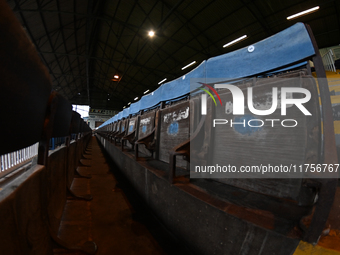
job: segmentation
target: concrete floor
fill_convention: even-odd
[[[181,243],[159,226],[155,219],[145,207],[144,203],[131,191],[131,186],[124,182],[123,178],[111,162],[104,155],[100,148],[96,138],[92,137],[81,164],[78,169],[81,174],[91,174],[92,179],[80,178],[75,178],[72,184],[72,191],[78,195],[90,194],[94,197],[92,201],[76,200],[67,199],[59,231],[59,237],[70,244],[80,245],[87,241],[94,241],[98,247],[97,255],[126,254],[136,254],[140,255],[147,254],[189,255],[191,254]],[[318,245],[307,248],[305,243],[301,242],[302,248],[298,248],[294,254],[340,254],[335,251],[340,251],[340,188],[339,186],[328,223],[332,228],[328,235],[322,236]],[[53,254],[74,255],[81,255],[86,253],[64,250],[66,249],[55,249]]]
[[[95,137],[92,137],[85,155],[86,159],[82,160],[83,166],[79,167],[79,172],[92,175],[92,179],[80,178],[75,178],[72,185],[72,190],[77,194],[92,194],[93,201],[75,200],[68,200],[65,207],[62,220],[59,231],[59,237],[69,243],[80,245],[87,241],[94,241],[98,247],[97,255],[126,254],[167,254],[147,228],[138,218],[135,211],[120,188],[116,179],[110,170],[110,167],[105,158],[101,150]],[[80,252],[72,252],[61,249],[55,249],[54,254],[84,254]]]

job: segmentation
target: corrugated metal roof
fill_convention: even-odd
[[[105,0],[101,1],[87,0],[28,0],[24,1],[9,0],[8,3],[24,27],[49,71],[53,82],[53,89],[57,90],[74,104],[89,104],[92,108],[120,110],[137,96],[141,97],[147,89],[154,90],[159,86],[158,82],[165,78],[169,81],[189,72],[195,65],[183,71],[180,68],[194,60],[198,63],[211,57],[235,50],[261,40],[282,30],[299,21],[310,24],[320,48],[340,44],[340,16],[340,1],[304,0],[300,1],[254,0],[229,1],[221,0],[212,1],[202,0],[165,0],[161,1],[149,0]],[[287,16],[312,7],[320,5],[320,10],[312,14],[290,21],[285,20]],[[244,34],[248,35],[247,39],[227,48],[221,47],[226,43]],[[150,29],[154,29],[157,34],[150,39],[147,34]],[[121,77],[117,81],[111,80],[116,73]]]

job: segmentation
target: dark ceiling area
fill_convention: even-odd
[[[298,22],[310,24],[320,49],[340,44],[340,0],[327,1],[315,0],[306,1],[292,0],[281,1],[275,0],[219,0],[215,1],[201,0],[75,0],[9,0],[8,3],[20,21],[37,50],[43,62],[47,67],[53,83],[53,89],[59,92],[74,104],[90,105],[91,108],[116,110],[120,111],[137,97],[141,97],[146,90],[153,91],[159,86],[159,82],[165,78],[169,81],[187,73],[202,61],[214,56],[224,54],[249,45],[272,35]],[[291,20],[286,17],[316,6],[320,7],[319,11]],[[223,48],[223,45],[246,34],[247,38],[229,47]],[[182,67],[194,61],[197,63],[182,71]],[[155,34],[152,38],[147,33],[154,29]],[[116,74],[120,78],[113,78]]]

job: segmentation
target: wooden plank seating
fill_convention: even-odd
[[[77,174],[76,169],[78,165],[79,159],[80,161],[79,155],[77,152],[78,143],[77,142],[79,138],[80,128],[80,120],[81,122],[80,114],[74,111],[72,111],[71,125],[70,128],[69,133],[71,137],[75,137],[73,141],[69,143],[68,148],[69,146],[69,157],[67,173],[67,187],[71,187],[72,182],[74,178],[75,174]]]
[[[3,110],[2,118],[8,123],[1,125],[1,137],[0,156],[35,144],[41,139],[51,88],[51,82],[48,72],[42,63],[33,45],[27,37],[19,22],[5,1],[0,1],[0,45],[0,75],[0,105]],[[10,191],[3,189],[0,195],[0,216],[3,220],[0,234],[1,254],[16,254],[21,255],[30,254],[34,251],[43,254],[50,254],[51,250],[49,230],[45,220],[46,214],[46,204],[42,205],[43,197],[42,191],[46,192],[46,188],[41,181],[46,171],[46,166],[37,163],[27,172],[13,181],[10,187]]]
[[[142,98],[140,102],[118,114],[115,118],[122,121],[124,112],[138,112],[167,103],[167,108],[161,107],[155,114],[155,120],[151,130],[143,135],[143,125],[146,113],[141,115],[138,138],[135,151],[137,160],[142,148],[147,148],[151,153],[155,152],[154,159],[169,163],[169,180],[172,184],[176,178],[176,167],[185,168],[187,162],[176,157],[181,155],[192,164],[207,165],[211,164],[226,165],[230,164],[238,168],[244,165],[300,165],[312,163],[325,164],[337,164],[337,160],[330,95],[322,62],[313,34],[309,27],[300,22],[291,27],[257,43],[230,53],[208,59],[193,71],[165,84]],[[242,176],[247,178],[216,176],[198,180],[192,175],[192,183],[220,198],[226,198],[233,203],[239,203],[251,209],[260,209],[272,214],[291,219],[295,222],[310,214],[312,221],[303,234],[303,240],[312,243],[317,242],[324,227],[333,202],[337,185],[338,174],[333,172],[326,177],[318,175],[291,177],[284,176],[280,179],[270,178],[257,179],[249,175]],[[245,101],[245,115],[233,115],[230,111],[235,103],[229,89],[219,88],[218,84],[236,84],[247,99],[248,87],[253,89],[255,108],[267,109],[271,104],[272,87],[281,88],[297,87],[307,89],[311,94],[311,99],[303,105],[312,113],[312,117],[306,116],[294,105],[287,105],[287,118],[296,120],[298,124],[294,129],[284,126],[281,121],[286,118],[281,113],[281,104],[269,117],[275,120],[267,122],[265,115],[255,114],[249,110]],[[199,99],[172,103],[193,91],[196,95],[201,83],[215,87],[224,105],[215,104],[208,96],[206,116],[201,114]],[[311,70],[307,60],[314,62],[322,107],[320,112],[319,98],[315,81],[311,75]],[[212,127],[213,119],[228,119],[229,127],[223,124]],[[253,127],[242,124],[256,118],[254,124],[264,122],[261,126]],[[188,77],[203,79],[192,87]],[[236,193],[247,194],[247,198],[237,202]],[[290,93],[287,98],[295,98],[297,93]],[[323,129],[324,139],[320,138]],[[213,99],[218,102],[216,94]],[[233,120],[234,126],[229,125]],[[290,125],[289,121],[283,123]]]
[[[129,119],[125,119],[121,121],[118,132],[117,132],[113,138],[114,139],[114,143],[116,146],[116,143],[120,142],[122,137],[125,136],[126,132],[126,127],[128,120]]]
[[[134,148],[134,144],[136,140],[138,132],[139,122],[140,116],[135,116],[128,119],[126,135],[122,137],[121,142],[121,146],[122,150],[124,150],[124,145],[126,141],[130,142],[129,143],[129,146],[127,143],[125,146],[127,146],[133,150]]]
[[[79,149],[79,143],[77,142],[70,144],[70,139],[68,139],[67,148],[68,148],[67,173],[67,188],[69,195],[76,199],[92,200],[92,196],[90,195],[79,195],[74,193],[71,189],[72,182],[75,177],[90,178],[91,178],[91,175],[85,175],[81,174],[78,170],[78,165],[80,161],[81,157],[77,152],[78,149],[81,150],[83,149]],[[70,138],[72,136],[71,135],[75,133],[79,134],[81,132],[80,127],[81,120],[80,116],[77,112],[73,111],[72,112],[71,124],[68,133]],[[78,137],[76,141],[80,140]]]
[[[52,86],[48,71],[42,63],[33,45],[13,13],[5,1],[0,1],[0,30],[1,34],[0,41],[0,74],[0,104],[4,112],[2,117],[7,120],[7,124],[0,127],[2,135],[2,146],[0,146],[0,155],[24,148],[39,142],[38,162],[11,182],[10,186],[2,191],[0,197],[0,217],[7,220],[2,222],[2,230],[0,234],[1,254],[16,254],[20,255],[33,254],[52,254],[53,245],[58,245],[75,250],[83,251],[89,254],[94,254],[96,250],[96,244],[90,241],[81,246],[71,245],[57,237],[58,227],[64,203],[66,199],[66,148],[62,147],[49,156],[49,141],[51,137],[68,136],[71,118],[70,104],[65,101],[56,93],[51,93]],[[56,166],[50,163],[58,154],[63,159],[56,162]]]
[[[108,129],[107,138],[110,139],[110,137],[113,131],[114,131],[115,123],[110,123]]]
[[[109,133],[108,137],[109,141],[113,142],[112,141],[114,136],[118,133],[119,127],[119,122],[117,121],[113,123],[112,124],[112,128],[110,132]]]
[[[299,165],[315,163],[319,162],[320,136],[320,125],[321,121],[320,117],[317,91],[315,82],[312,77],[306,75],[308,71],[300,71],[295,73],[297,79],[282,79],[285,75],[278,78],[264,79],[260,79],[254,87],[252,82],[244,85],[242,89],[246,95],[247,87],[253,86],[254,95],[253,96],[258,103],[266,103],[272,87],[282,88],[291,86],[298,87],[302,87],[308,89],[312,95],[311,99],[305,106],[312,114],[312,116],[306,116],[296,107],[288,107],[286,119],[294,119],[299,123],[298,127],[294,128],[294,132],[289,128],[278,125],[272,126],[272,123],[265,120],[268,116],[255,116],[246,108],[244,117],[240,117],[232,114],[226,115],[227,107],[217,107],[213,106],[214,102],[209,99],[210,109],[216,110],[207,114],[206,121],[205,143],[205,153],[200,155],[205,155],[205,163],[201,162],[205,165],[217,164],[222,166],[229,164],[235,166],[239,169],[243,165],[258,166],[271,164],[272,166],[283,165]],[[218,178],[217,181],[267,195],[295,200],[301,205],[313,203],[315,192],[311,192],[309,187],[306,192],[302,191],[303,187],[303,182],[301,178],[283,179],[243,179]],[[262,120],[264,124],[261,128],[240,124],[236,124],[231,128],[230,125],[218,125],[214,128],[211,128],[212,119],[221,119],[223,118],[231,119],[236,123],[241,123],[246,122],[251,119]],[[223,103],[232,101],[232,95],[228,89],[217,90]],[[272,119],[282,119],[280,107],[269,117]],[[192,155],[192,157],[200,157],[197,155]],[[292,73],[288,75],[292,78]],[[309,197],[305,194],[308,193]]]
[[[47,186],[48,192],[48,216],[49,224],[53,232],[57,235],[65,203],[66,203],[67,189],[67,177],[68,150],[67,146],[63,146],[49,153],[46,175],[46,182],[50,184]],[[71,123],[72,113],[72,105],[64,98],[59,94],[55,92],[52,92],[53,102],[52,101],[54,114],[52,129],[49,130],[51,131],[50,138],[63,137],[69,136],[69,131]]]
[[[159,111],[153,110],[150,111],[146,113],[144,113],[140,116],[138,132],[138,139],[135,143],[135,158],[136,160],[140,159],[139,156],[139,152],[143,153],[143,154],[151,157],[153,152],[156,148],[155,142],[156,124],[157,126],[156,116],[158,112]],[[140,145],[145,145],[143,146],[138,146]]]
[[[159,150],[159,160],[168,163],[170,162],[169,157],[170,150],[177,145],[182,143],[186,141],[189,137],[190,111],[190,103],[188,99],[184,101],[160,110],[160,127]],[[187,168],[187,162],[182,159],[178,159],[176,163],[177,167]]]
[[[189,123],[190,121],[189,128],[190,138],[172,148],[169,152],[169,179],[170,183],[173,183],[176,176],[176,156],[182,156],[184,160],[190,162],[190,148],[191,140],[195,139],[196,136],[203,130],[202,127],[204,124],[205,118],[201,119],[200,112],[200,100],[199,96],[194,98],[190,99],[189,118]],[[195,146],[199,145],[196,142]]]
[[[267,125],[260,128],[244,128],[236,125],[228,128],[217,125],[212,134],[212,118],[219,119],[226,119],[227,108],[213,106],[212,100],[208,100],[209,104],[206,123],[211,123],[205,126],[205,135],[206,139],[201,150],[197,151],[196,155],[191,155],[191,160],[195,157],[199,160],[205,157],[207,166],[212,163],[220,165],[234,165],[239,168],[242,164],[253,165],[270,164],[274,165],[287,164],[300,165],[305,163],[336,162],[336,156],[332,150],[334,141],[333,137],[334,131],[330,124],[327,128],[327,137],[324,141],[324,148],[328,156],[322,159],[320,149],[320,126],[321,120],[319,112],[318,96],[314,79],[308,75],[309,71],[300,72],[287,74],[285,78],[296,75],[298,78],[291,83],[285,84],[286,80],[263,80],[256,84],[251,83],[242,87],[243,92],[246,96],[246,87],[253,86],[259,104],[266,102],[266,98],[272,87],[300,87],[307,88],[312,94],[311,100],[306,104],[311,111],[313,118],[308,118],[295,108],[288,108],[287,112],[291,114],[292,118],[297,120],[300,125],[292,132],[282,127],[272,128]],[[217,181],[270,196],[282,198],[289,204],[288,199],[301,206],[309,206],[312,210],[314,203],[314,199],[317,191],[319,198],[315,207],[312,222],[304,236],[304,240],[311,242],[317,242],[330,210],[335,193],[337,178],[336,173],[325,179],[316,179],[310,180],[301,178],[293,179],[216,179]],[[314,63],[318,77],[318,84],[322,83],[323,91],[319,90],[322,101],[322,116],[328,118],[331,124],[329,93],[326,88],[324,71],[320,63],[320,56],[310,29],[307,26],[301,35],[304,39],[304,51],[309,53]],[[265,120],[264,116],[254,116],[247,110],[242,118],[231,115],[227,118],[237,122],[247,121],[251,118]],[[232,102],[231,93],[218,90],[223,102]],[[272,119],[280,119],[280,114],[274,112]],[[224,82],[220,77],[217,82]],[[236,72],[235,76],[243,77]],[[196,154],[194,149],[191,153]],[[299,29],[304,30],[300,25]],[[214,73],[217,69],[212,69]],[[306,215],[300,215],[300,218]]]
[[[60,222],[64,205],[66,201],[66,190],[73,195],[67,184],[67,175],[66,170],[68,163],[68,149],[64,147],[54,153],[50,157],[48,154],[48,142],[50,138],[57,136],[70,136],[70,131],[72,128],[72,106],[68,101],[56,92],[51,93],[46,118],[41,140],[39,143],[38,164],[44,164],[47,170],[44,181],[47,191],[43,198],[43,204],[46,204],[47,223],[50,235],[52,239],[57,245],[70,250],[77,250],[82,251],[88,254],[96,254],[97,247],[95,243],[91,241],[86,242],[80,246],[75,246],[64,240],[61,240],[58,236]],[[87,129],[84,122],[81,120],[74,123],[79,123],[79,135],[76,137],[82,137]],[[78,139],[78,150],[82,151],[81,147],[84,143],[84,139]],[[89,200],[92,199],[91,195],[81,197],[81,199]],[[58,176],[58,179],[54,179],[53,176]],[[58,202],[59,208],[54,204]],[[60,179],[60,182],[55,181]]]

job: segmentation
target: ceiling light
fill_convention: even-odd
[[[196,63],[196,61],[194,61],[189,64],[183,67],[182,70],[183,70],[192,65]]]
[[[149,91],[149,89],[145,91],[144,94],[148,93]]]
[[[164,79],[157,84],[160,84],[167,80],[167,78]]]
[[[81,93],[78,93],[78,95],[81,95]]]
[[[224,48],[236,43],[246,38],[247,36],[248,35],[244,35],[240,37],[222,46],[224,47]]]
[[[135,97],[134,100],[136,101],[138,98],[139,97]]]
[[[151,37],[153,37],[155,34],[156,33],[152,30],[148,32],[148,35]]]
[[[110,100],[110,98],[107,99]]]
[[[127,107],[125,106],[122,108],[125,109]]]
[[[319,8],[319,6],[314,7],[312,8],[298,13],[290,16],[286,18],[288,19],[287,20],[293,19],[298,17],[301,16],[305,15],[318,10]]]
[[[114,75],[115,80],[116,79],[119,79],[119,76],[118,75]]]
[[[130,102],[127,104],[130,105],[132,103]]]

